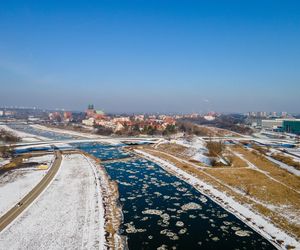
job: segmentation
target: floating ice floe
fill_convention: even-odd
[[[180,229],[179,234],[185,234],[187,232],[187,228],[182,228],[184,229]]]
[[[217,217],[220,218],[224,218],[228,217],[228,214],[218,214]]]
[[[123,224],[128,228],[125,230],[127,233],[139,233],[144,232],[147,230],[145,229],[138,229],[134,227],[136,226],[132,225],[132,222],[130,223]]]
[[[165,213],[161,215],[161,218],[164,220],[170,220],[170,218],[169,214]]]
[[[161,245],[161,246],[156,249],[158,250],[167,250],[167,245]]]
[[[165,235],[171,239],[172,240],[178,240],[179,238],[175,233],[168,229],[165,229],[161,231],[160,230],[160,234]]]
[[[144,217],[140,220],[143,221],[145,221],[149,219],[149,217]]]
[[[234,231],[236,231],[240,230],[240,227],[236,227],[234,226],[230,228]]]
[[[224,224],[228,226],[232,224],[232,222],[227,221],[223,221],[223,225]]]
[[[186,204],[182,206],[181,205],[181,209],[185,211],[189,210],[193,210],[202,209],[201,205],[198,204],[193,202],[191,202]]]
[[[201,202],[206,203],[207,202],[207,198],[203,196],[202,195],[199,199]]]
[[[241,237],[243,237],[250,236],[249,231],[239,230],[235,232],[235,234]]]
[[[126,186],[131,186],[131,184],[127,182],[123,182],[119,181],[120,184]]]
[[[163,214],[163,211],[159,210],[151,209],[146,210],[142,211],[143,214],[155,215],[159,215],[159,216]]]
[[[176,226],[181,227],[185,226],[183,225],[185,224],[181,221],[177,221],[176,224]]]
[[[177,190],[181,192],[185,192],[189,189],[182,187],[178,187]]]
[[[133,179],[137,179],[139,178],[133,175],[129,175],[131,176],[129,176],[127,177]]]
[[[175,208],[167,208],[166,210],[173,212],[177,211],[176,210]]]

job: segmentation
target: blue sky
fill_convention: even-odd
[[[132,1],[121,0],[91,1],[62,0],[58,1],[25,1],[1,0],[0,8],[0,105],[38,106],[44,108],[63,108],[75,110],[82,110],[90,103],[109,112],[204,112],[213,110],[223,112],[243,112],[253,110],[267,110],[299,112],[300,100],[300,1],[253,0],[227,1],[178,1],[174,0]]]

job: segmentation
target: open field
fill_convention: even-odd
[[[63,156],[62,166],[51,184],[30,207],[5,230],[0,233],[1,248],[6,249],[61,249],[65,248],[70,249],[78,248],[97,249],[102,248],[104,243],[104,232],[101,228],[101,223],[104,220],[99,208],[101,204],[99,197],[99,186],[97,186],[96,177],[92,167],[85,157],[79,154]]]
[[[11,169],[10,171],[6,171],[0,175],[0,216],[1,216],[20,201],[35,185],[37,185],[46,173],[48,169],[37,169],[35,164],[47,164],[49,168],[54,159],[54,155],[45,155],[41,156],[26,158],[26,161],[29,167],[16,169]],[[34,166],[32,167],[30,166],[31,162]]]
[[[6,173],[0,176],[0,216],[4,215],[7,211],[18,203],[42,178],[46,171],[26,170],[17,170],[10,173]]]
[[[199,156],[200,154],[197,150],[188,147],[184,145],[173,142],[174,143],[162,143],[155,147],[157,149],[170,154],[192,162],[199,165],[200,166],[206,166],[208,165],[204,163],[208,161],[207,160],[203,162],[199,161],[204,158],[205,158],[205,155],[209,153],[207,152],[206,154],[204,149],[201,150],[201,156]],[[231,164],[229,165],[232,167],[240,168],[248,166],[246,162],[241,159],[238,156],[227,149],[225,149],[223,153],[225,157],[229,160]],[[217,167],[228,167],[226,166],[222,166],[221,164]]]
[[[216,168],[200,166],[180,157],[180,155],[171,150],[166,150],[162,147],[155,149],[151,147],[143,147],[143,151],[160,158],[166,160],[203,181],[211,185],[240,203],[248,206],[254,211],[260,214],[269,220],[275,225],[292,235],[299,240],[300,238],[300,224],[298,219],[300,215],[300,178],[280,168],[255,151],[251,151],[240,146],[231,146],[227,148],[226,152],[234,156],[233,166],[229,167],[220,167]]]
[[[225,136],[238,136],[236,137],[242,136],[242,135],[236,132],[230,131],[228,130],[215,127],[206,126],[202,125],[195,125],[197,126],[207,134],[207,136]]]
[[[11,128],[6,125],[0,125],[0,129],[5,129],[3,130],[11,132],[22,139],[22,141],[27,142],[35,142],[43,140],[43,141],[48,140],[50,139],[45,137],[39,136],[38,136],[30,134],[17,130]]]
[[[183,145],[181,145],[174,143],[169,143],[167,144],[160,144],[157,148],[158,150],[162,150],[163,152],[167,152],[175,155],[184,159],[189,159],[191,155],[189,148]]]

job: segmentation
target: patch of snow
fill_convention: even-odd
[[[36,186],[43,177],[47,171],[39,170],[22,170],[20,169],[8,172],[7,172],[0,176],[0,216],[4,215],[7,211],[17,204],[24,196],[32,190],[32,188]],[[10,248],[5,248],[8,249]]]
[[[192,159],[203,163],[207,165],[211,165],[211,162],[209,158],[205,155],[208,151],[206,147],[206,143],[202,138],[194,136],[191,141],[189,141],[183,138],[177,139],[175,140],[171,140],[171,142],[189,148],[189,153]]]
[[[195,153],[192,157],[192,159],[200,162],[205,164],[206,165],[210,166],[211,165],[211,161],[209,157],[206,156],[202,153],[196,152],[198,153]]]
[[[45,137],[39,136],[34,135],[17,130],[13,129],[6,125],[0,125],[0,129],[3,129],[9,132],[11,132],[15,134],[17,136],[21,138],[22,138],[23,141],[30,142],[35,142],[43,140],[50,140],[50,139]]]
[[[53,163],[55,159],[55,156],[52,154],[46,154],[48,155],[36,156],[26,159],[27,164],[28,163],[33,162],[31,163],[36,163],[45,165],[52,166]]]
[[[291,173],[295,175],[300,176],[300,171],[291,166],[288,165],[271,157],[270,156],[266,156],[266,158],[277,165],[281,168],[286,170]]]
[[[300,148],[295,148],[293,149],[284,149],[287,151],[300,157]],[[300,161],[298,157],[297,159]]]
[[[99,184],[95,175],[94,168],[84,155],[78,154],[63,156],[61,167],[53,182],[21,216],[5,230],[0,233],[1,248],[6,249],[104,249],[104,231],[101,227],[104,220],[101,207],[99,196]]]
[[[0,168],[5,165],[9,163],[11,161],[8,159],[4,159],[0,158]]]
[[[73,136],[86,138],[95,139],[99,138],[100,136],[88,133],[80,132],[64,129],[54,128],[50,128],[42,125],[34,124],[35,125],[30,125],[31,127],[42,130],[47,131],[49,131],[57,133],[71,135]]]

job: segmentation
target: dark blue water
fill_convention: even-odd
[[[182,249],[186,250],[195,249],[275,249],[274,246],[234,216],[196,190],[191,186],[166,172],[161,167],[154,163],[144,159],[137,159],[127,162],[117,162],[104,164],[105,167],[112,179],[117,181],[119,185],[120,201],[123,207],[124,221],[122,228],[122,234],[127,236],[129,249]],[[105,146],[97,144],[81,144],[79,148],[103,160],[108,159],[123,158],[129,156],[118,147]]]
[[[74,143],[70,144],[77,148],[90,153],[90,154],[97,155],[96,157],[102,160],[120,159],[129,157],[131,155],[130,154],[123,151],[122,150],[121,144],[119,145],[107,145],[96,143]]]

